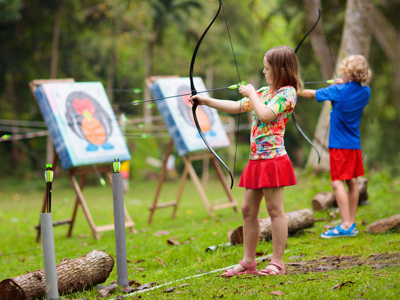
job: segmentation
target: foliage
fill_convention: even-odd
[[[315,223],[314,227],[289,237],[284,261],[289,269],[291,264],[341,255],[342,259],[348,256],[356,256],[362,263],[348,266],[344,269],[327,271],[323,270],[273,277],[233,278],[227,281],[219,276],[220,272],[181,281],[159,289],[140,294],[143,299],[208,299],[219,297],[230,299],[271,299],[275,297],[270,292],[279,290],[283,292],[282,299],[397,299],[400,289],[399,283],[400,267],[396,265],[385,267],[370,256],[386,253],[392,255],[400,252],[400,231],[374,235],[367,233],[367,226],[376,220],[394,215],[400,211],[400,205],[396,195],[400,194],[400,177],[392,177],[385,170],[368,174],[369,182],[368,186],[369,204],[358,207],[356,222],[359,232],[358,237],[327,240],[319,239],[319,234],[326,229],[322,226],[339,223],[339,217],[335,208],[325,212],[315,212],[313,217],[326,219]],[[223,247],[211,252],[204,252],[208,246],[227,243],[227,231],[241,225],[241,214],[229,209],[217,210],[215,219],[209,217],[191,182],[186,184],[175,220],[170,218],[171,208],[157,209],[152,224],[147,224],[148,208],[152,204],[157,182],[152,180],[141,181],[135,178],[130,183],[130,190],[124,197],[127,208],[136,224],[137,234],[127,233],[128,270],[129,278],[143,284],[153,282],[160,284],[226,267],[237,263],[242,258],[243,250],[242,246]],[[27,181],[9,179],[0,181],[0,233],[2,240],[0,251],[0,280],[43,268],[41,245],[34,242],[36,233],[34,227],[38,221],[45,185],[42,177]],[[114,232],[101,232],[101,240],[97,241],[92,236],[81,209],[79,208],[72,238],[66,238],[67,226],[54,227],[56,258],[57,262],[66,257],[70,259],[78,258],[94,249],[106,251],[115,258]],[[317,192],[331,189],[328,173],[317,176],[296,170],[298,186],[285,188],[285,211],[292,211],[311,207],[311,200]],[[96,225],[111,224],[113,220],[111,188],[98,185],[85,187],[84,194]],[[53,221],[69,218],[72,213],[75,196],[66,177],[58,174],[53,183]],[[213,204],[220,203],[225,196],[221,187],[214,179],[208,183],[207,194]],[[179,184],[178,180],[166,182],[163,188],[160,201],[167,202],[175,197]],[[65,295],[65,299],[98,299],[99,292],[94,288],[82,292]],[[272,242],[260,242],[257,252],[271,254]],[[233,196],[240,204],[244,189],[233,187]],[[117,279],[116,265],[106,283],[106,286]],[[167,244],[169,237],[182,244],[174,246]],[[268,216],[263,203],[260,214],[261,219]],[[337,285],[349,281],[354,282],[337,289],[332,288]],[[178,292],[166,293],[168,287],[175,287]],[[167,235],[154,235],[161,230],[169,231]],[[177,288],[182,283],[189,283],[185,288]]]
[[[197,40],[216,12],[219,3],[215,0],[205,5],[200,1],[126,1],[122,0],[114,1],[73,0],[65,1],[61,17],[61,27],[57,74],[59,78],[74,78],[78,81],[101,81],[104,85],[108,84],[113,55],[115,55],[115,71],[110,79],[114,88],[143,88],[146,71],[145,60],[149,42],[154,38],[154,34],[162,36],[154,48],[152,67],[154,75],[171,75],[188,76],[190,59]],[[49,77],[53,30],[59,1],[30,1],[8,0],[0,2],[0,119],[29,120],[43,120],[42,116],[28,86],[30,80]],[[308,28],[305,21],[306,12],[301,2],[276,0],[267,2],[258,0],[236,1],[224,2],[224,10],[230,33],[241,79],[260,87],[265,84],[262,74],[262,57],[267,49],[281,44],[285,44],[295,47]],[[370,61],[374,74],[372,84],[372,98],[364,113],[361,130],[363,151],[367,156],[367,166],[376,169],[397,164],[399,143],[399,127],[398,95],[391,95],[392,67],[374,39],[371,45]],[[194,74],[203,78],[209,88],[226,86],[239,81],[222,12],[204,40],[196,61]],[[339,49],[344,20],[345,0],[335,1],[322,1],[322,20],[334,59]],[[304,43],[298,55],[303,80],[319,80],[321,75],[308,38]],[[286,145],[292,157],[296,156],[295,163],[299,166],[303,165],[310,148],[289,121],[286,136]],[[296,107],[299,122],[311,138],[321,107],[312,101],[304,101]],[[144,96],[114,92],[113,97],[113,107],[117,114],[123,112],[131,118],[142,117],[144,106],[129,106],[130,101]],[[23,161],[24,140],[10,145],[0,144],[0,152],[7,157],[0,162],[0,170],[8,170]],[[398,4],[380,0],[374,2],[396,29],[398,26]],[[212,96],[224,99],[240,99],[237,91],[219,91]],[[42,142],[32,144],[32,153],[42,153],[39,165],[45,164]],[[240,131],[239,141],[248,142],[248,132]],[[141,140],[133,140],[133,147],[142,149]],[[28,150],[29,161],[38,161]],[[24,165],[34,171],[37,164]],[[142,162],[145,153],[136,152]],[[164,19],[159,24],[155,23],[162,15]],[[242,113],[241,124],[247,118]],[[399,170],[392,167],[393,172],[398,174]],[[8,132],[0,130],[0,136]],[[316,84],[315,88],[324,87]]]

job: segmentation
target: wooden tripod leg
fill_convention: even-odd
[[[69,176],[70,180],[78,198],[90,227],[95,238],[95,239],[99,240],[100,238],[97,232],[96,227],[92,218],[89,210],[86,204],[84,197],[76,179],[69,171]]]
[[[220,166],[215,157],[212,157],[211,160],[214,167],[220,180],[223,187],[228,197],[229,202],[233,203],[231,204],[236,204],[236,202],[233,197],[229,188],[226,182],[226,180],[224,176]],[[234,211],[237,212],[237,205],[233,206]]]
[[[155,196],[153,202],[152,206],[150,208],[150,214],[149,218],[148,223],[152,222],[153,215],[157,205],[158,198],[160,194],[163,183],[165,179],[165,175],[167,170],[167,162],[170,155],[172,151],[173,142],[172,138],[168,145],[168,147],[165,155],[163,161],[163,165],[161,175],[158,184]]]
[[[181,177],[181,179],[180,184],[176,201],[171,218],[175,218],[178,205],[180,201],[181,197],[181,196],[183,192],[184,185],[186,181],[188,173],[188,169],[185,164],[185,167]]]
[[[71,237],[72,235],[73,228],[76,217],[79,204],[79,201],[78,196],[76,196],[74,206],[73,213],[71,219],[71,221],[68,232],[67,237]],[[84,186],[86,178],[86,175],[82,175],[80,179],[79,186],[81,191],[83,191]]]
[[[194,184],[200,195],[204,205],[207,211],[211,217],[215,217],[211,206],[208,200],[205,192],[195,171],[190,160],[185,156],[182,156],[183,160],[185,164],[185,166],[188,170],[190,176]]]

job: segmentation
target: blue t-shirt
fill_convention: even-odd
[[[320,102],[330,100],[332,104],[330,123],[329,148],[344,149],[361,149],[361,145],[359,128],[363,110],[369,101],[371,93],[369,86],[363,86],[357,82],[350,81],[345,84],[338,84],[332,85],[326,88],[318,89],[315,95],[317,101]]]

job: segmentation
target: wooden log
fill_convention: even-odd
[[[398,228],[400,228],[400,214],[394,216],[392,216],[388,218],[382,219],[374,222],[368,226],[368,231],[373,234],[378,233],[384,233],[391,229]]]
[[[78,259],[70,260],[66,258],[62,260],[60,264],[56,266],[58,286],[59,295],[81,291],[88,287],[105,282],[112,270],[114,265],[114,260],[108,253],[101,251],[94,250]],[[6,279],[0,282],[0,300],[16,300],[41,298],[46,296],[46,287],[44,270],[37,270],[15,277]]]
[[[312,201],[312,206],[315,211],[325,210],[330,207],[337,206],[335,195],[331,192],[327,191],[323,191],[316,194]],[[358,177],[359,198],[358,205],[362,205],[365,204],[368,198],[368,194],[367,190],[368,180],[367,178],[360,177],[359,179]]]
[[[313,212],[309,209],[302,209],[304,210],[295,211],[286,213],[286,215],[288,226],[288,233],[291,234],[299,231],[303,229],[313,227],[314,221]],[[259,240],[262,241],[271,239],[272,235],[271,223],[271,219],[269,218],[259,219],[260,231]],[[234,230],[230,236],[230,240],[233,245],[238,244],[243,244],[243,227],[239,226]]]
[[[368,179],[363,177],[359,177],[361,178],[358,178],[359,196],[359,200],[358,205],[361,205],[368,200],[368,194],[367,189],[368,183]]]
[[[331,192],[327,191],[324,191],[317,193],[314,197],[312,201],[312,206],[314,211],[317,211],[324,210],[335,205],[336,204],[336,200],[334,194]]]

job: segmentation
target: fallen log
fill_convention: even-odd
[[[382,219],[374,222],[368,226],[368,231],[373,234],[378,233],[384,233],[391,229],[400,228],[400,214],[397,215],[393,216],[392,216],[388,218]]]
[[[299,231],[303,229],[313,227],[314,221],[313,212],[309,209],[302,209],[304,210],[295,211],[286,213],[286,215],[288,226],[288,233],[291,234]],[[262,241],[271,239],[272,235],[271,223],[271,219],[269,218],[259,219],[260,231],[259,240]],[[239,226],[234,230],[230,236],[230,240],[233,245],[238,244],[243,244],[243,227]]]
[[[337,206],[335,195],[331,192],[327,191],[323,191],[316,194],[312,201],[312,206],[314,211],[326,210],[326,209],[330,207]],[[364,205],[368,198],[367,186],[368,184],[368,179],[366,178],[360,177],[362,178],[358,178],[359,198],[358,205]]]
[[[108,253],[101,251],[94,250],[89,253],[79,258],[72,260],[66,258],[62,260],[60,264],[56,266],[58,286],[59,295],[81,291],[88,287],[102,283],[106,281],[114,266],[114,260]],[[25,300],[40,298],[46,296],[46,286],[44,270],[37,270],[15,277],[6,279],[0,282],[0,300],[18,300],[27,299]]]

